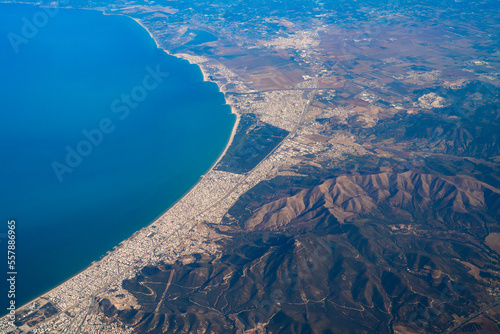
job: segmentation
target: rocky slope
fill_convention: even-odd
[[[274,189],[270,196],[275,198],[253,210],[250,216],[241,213],[254,204],[251,192],[242,197],[226,218],[227,225],[211,227],[229,236],[221,242],[221,255],[215,259],[199,255],[177,263],[145,268],[136,278],[124,282],[124,287],[138,299],[142,309],[118,310],[106,300],[100,300],[100,309],[111,319],[115,319],[134,327],[138,333],[330,333],[381,333],[418,331],[441,332],[452,324],[455,318],[467,316],[496,298],[488,292],[500,282],[500,255],[483,244],[484,237],[493,229],[499,230],[500,190],[467,176],[452,177],[408,171],[402,173],[388,172],[365,175],[344,174],[284,196]]]

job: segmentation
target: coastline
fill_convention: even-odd
[[[225,155],[227,152],[233,141],[236,134],[237,130],[240,120],[240,114],[235,112],[233,112],[233,110],[232,106],[230,106],[232,111],[231,113],[236,115],[236,119],[230,137],[226,146],[223,151],[219,157],[211,167],[207,173],[213,169],[220,161]]]
[[[122,14],[108,14],[104,12],[103,11],[104,15],[111,15],[124,16],[132,19],[136,22],[147,31],[150,36],[154,41],[156,45],[156,47],[162,50],[166,53],[170,55],[167,51],[160,46],[157,40],[151,32],[140,20],[130,16]]]
[[[120,249],[126,241],[135,239],[141,230],[147,229],[156,224],[161,223],[161,219],[174,207],[187,196],[199,185],[201,180],[209,173],[214,170],[215,166],[217,165],[227,152],[233,141],[240,121],[240,114],[236,112],[232,106],[228,104],[231,109],[231,114],[235,114],[236,118],[230,136],[223,150],[216,160],[206,172],[201,175],[196,183],[157,217],[148,224],[139,229],[127,238],[121,241],[110,250],[75,274],[59,283],[47,291],[15,309],[18,312],[28,308],[39,299],[46,299],[49,303],[49,295],[65,283],[74,279],[78,276],[87,271],[98,266],[112,256],[114,252]],[[142,28],[146,30],[155,43],[157,48],[169,55],[178,58],[186,60],[191,64],[197,65],[203,76],[203,81],[208,81],[216,84],[220,92],[224,94],[224,98],[227,104],[225,93],[222,88],[217,82],[209,80],[207,74],[202,65],[191,61],[178,55],[171,54],[166,50],[161,47],[157,39],[145,25],[140,20],[128,15],[109,13],[102,9],[68,8],[61,7],[67,9],[79,10],[79,9],[96,11],[100,12],[104,15],[111,15],[124,16],[132,19],[139,24]],[[42,8],[51,6],[45,6],[39,3],[33,3],[19,2],[19,4],[24,4]],[[0,322],[7,318],[8,313],[0,317]],[[2,3],[13,3],[6,1],[0,1]]]
[[[217,82],[209,80],[207,73],[203,68],[202,64],[200,64],[193,62],[188,59],[182,57],[182,55],[176,54],[172,54],[163,48],[162,48],[157,39],[149,29],[143,24],[141,20],[127,15],[121,14],[108,14],[103,11],[103,15],[113,15],[124,16],[132,19],[139,24],[142,28],[146,30],[150,36],[155,42],[156,46],[168,55],[188,61],[189,63],[197,66],[201,72],[203,76],[203,81],[211,82],[216,84],[220,92],[224,95],[224,99],[227,105],[229,105],[231,110],[231,114],[234,114],[236,117],[230,136],[226,145],[224,149],[217,159],[205,173],[201,175],[199,181],[194,184],[191,188],[176,201],[160,215],[150,224],[142,228],[146,228],[154,224],[163,216],[173,207],[186,196],[199,184],[200,180],[204,178],[204,176],[211,172],[224,156],[227,152],[233,141],[240,121],[240,114],[234,111],[234,107],[227,103],[226,94],[222,88]]]
[[[197,65],[202,73],[204,81],[211,82],[215,83],[218,87],[220,92],[224,94],[224,98],[227,103],[226,95],[222,88],[217,82],[209,80],[206,72],[201,64],[198,64],[180,56],[180,55],[171,54],[166,50],[161,47],[157,39],[149,29],[143,24],[141,20],[127,15],[121,14],[109,14],[102,12],[106,15],[118,15],[128,17],[132,19],[139,24],[142,28],[146,30],[150,36],[155,42],[158,49],[160,49],[168,55],[187,60],[190,64]],[[236,117],[235,123],[231,132],[230,137],[227,144],[222,152],[217,159],[212,165],[205,173],[201,175],[200,179],[204,177],[208,173],[217,165],[226,153],[233,141],[239,124],[240,118],[240,114],[236,113],[233,107],[229,104],[231,110],[231,114],[234,114]],[[177,201],[171,206],[173,206],[190,192],[199,182],[199,180],[192,188]],[[169,208],[159,216],[160,217],[164,215],[170,208]],[[152,224],[157,221],[158,218],[154,220]]]

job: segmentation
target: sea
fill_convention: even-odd
[[[202,73],[198,66],[170,55],[159,49],[145,28],[128,16],[106,15],[97,11],[69,9],[45,9],[30,5],[1,3],[0,9],[0,267],[3,277],[15,277],[15,297],[8,297],[13,286],[2,279],[0,285],[0,314],[7,314],[6,308],[13,299],[18,307],[46,292],[79,272],[138,230],[150,224],[185,194],[215,162],[228,142],[235,118],[216,84],[203,81]],[[15,248],[8,254],[9,239]]]

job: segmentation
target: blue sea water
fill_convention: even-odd
[[[106,16],[99,12],[78,10],[63,10],[47,12],[34,6],[15,4],[0,4],[0,234],[0,269],[7,273],[6,234],[8,219],[16,220],[16,305],[20,306],[55,286],[84,268],[134,232],[150,223],[190,189],[210,167],[221,153],[229,138],[234,118],[216,84],[205,82],[198,67],[160,51],[145,29],[131,19],[123,16]],[[3,279],[0,288],[1,314],[6,313],[7,287]]]

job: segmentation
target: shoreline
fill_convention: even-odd
[[[151,38],[152,39],[153,39],[155,43],[157,48],[163,50],[163,52],[164,52],[170,55],[166,50],[161,47],[156,39],[149,29],[143,24],[140,20],[130,16],[122,14],[108,14],[104,12],[103,11],[104,15],[114,15],[127,17],[132,19],[136,22],[143,28],[147,31]]]
[[[240,114],[235,112],[232,106],[227,103],[226,95],[222,88],[218,83],[214,81],[208,80],[208,77],[201,64],[199,64],[192,62],[187,59],[177,55],[169,53],[168,51],[161,47],[159,43],[151,31],[143,24],[141,20],[124,14],[108,14],[103,11],[103,15],[113,15],[122,16],[130,18],[139,24],[142,28],[146,30],[150,36],[154,41],[158,49],[160,49],[168,55],[171,56],[188,61],[190,64],[198,66],[198,67],[201,72],[203,77],[203,81],[215,83],[217,86],[219,91],[224,95],[224,99],[226,103],[231,108],[231,114],[234,114],[236,117],[230,136],[227,143],[222,152],[214,163],[210,167],[206,172],[202,174],[197,182],[184,194],[168,208],[148,225],[142,228],[146,228],[152,225],[156,222],[163,216],[173,207],[187,195],[199,184],[200,180],[204,178],[205,175],[212,171],[224,156],[227,152],[233,141],[240,121]],[[138,229],[134,234],[139,231]],[[128,239],[123,240],[122,242]]]
[[[227,144],[222,152],[217,159],[206,172],[201,175],[200,178],[201,179],[208,173],[217,165],[227,152],[233,141],[240,121],[240,114],[235,112],[232,106],[227,103],[226,95],[222,88],[218,83],[214,81],[208,80],[208,76],[201,65],[190,61],[177,55],[169,53],[168,51],[162,48],[157,40],[151,31],[145,26],[141,20],[127,15],[121,14],[108,14],[103,12],[104,15],[115,15],[128,17],[132,19],[139,24],[142,28],[146,30],[155,43],[157,48],[160,49],[168,55],[171,56],[188,61],[189,63],[197,66],[201,72],[203,76],[203,81],[211,82],[216,84],[219,90],[224,96],[227,105],[229,105],[231,110],[231,114],[234,114],[236,117],[235,124],[234,124]],[[194,185],[170,207],[157,218],[152,224],[158,220],[162,216],[172,207],[179,201],[189,193],[199,182],[199,181]]]
[[[236,134],[237,130],[240,120],[240,115],[239,113],[231,112],[231,113],[236,115],[236,120],[229,138],[228,143],[219,157],[216,161],[210,168],[207,172],[207,173],[213,169],[222,159],[226,154],[233,141]],[[232,111],[232,107],[230,105],[231,109]]]
[[[127,238],[121,241],[110,250],[109,250],[98,259],[93,261],[81,270],[56,285],[42,294],[36,297],[16,308],[16,312],[29,308],[35,302],[40,299],[44,299],[50,302],[48,295],[65,283],[75,278],[86,271],[98,265],[112,255],[116,250],[122,247],[122,244],[128,240],[133,240],[141,230],[149,228],[153,225],[157,224],[158,221],[199,185],[200,181],[209,173],[214,170],[215,167],[226,154],[234,139],[240,120],[240,114],[234,111],[233,107],[227,103],[226,95],[223,91],[218,83],[214,81],[208,80],[208,77],[200,64],[195,63],[174,54],[170,54],[167,50],[163,49],[155,37],[151,32],[140,20],[125,14],[113,14],[100,9],[73,8],[63,7],[54,7],[56,8],[78,10],[88,10],[101,12],[104,15],[111,15],[122,16],[130,18],[139,24],[142,28],[146,30],[155,43],[157,48],[160,49],[168,55],[188,61],[190,64],[197,65],[203,76],[203,81],[212,82],[216,84],[219,90],[224,96],[225,103],[230,106],[231,111],[230,113],[236,116],[235,122],[232,128],[230,136],[227,143],[215,162],[201,175],[196,183],[157,217],[147,224],[134,232]],[[16,2],[15,4],[31,5],[35,7],[46,8],[51,6],[44,6],[40,3],[36,3]],[[0,321],[7,318],[8,312],[4,315],[0,316]],[[0,1],[0,3],[11,4],[14,2]]]

